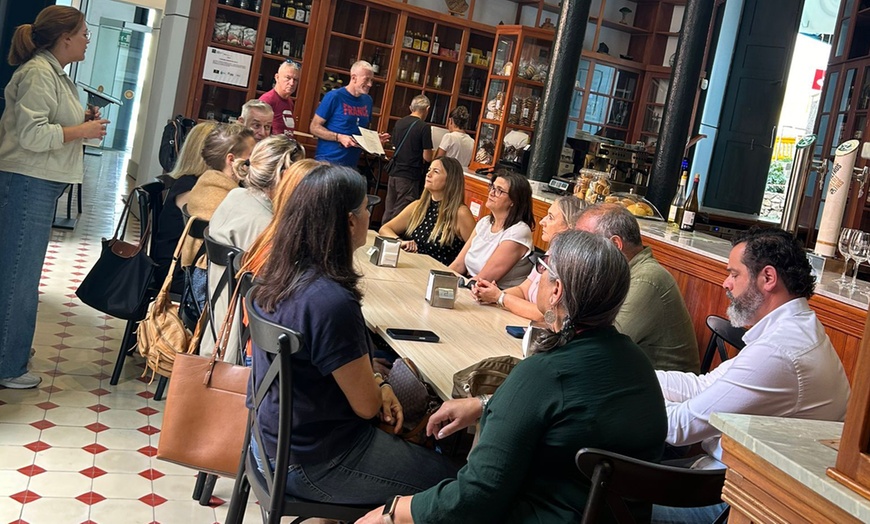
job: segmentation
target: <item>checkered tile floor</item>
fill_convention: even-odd
[[[122,208],[121,197],[126,194],[125,159],[121,154],[107,152],[101,157],[85,156],[84,210],[75,231],[54,230],[44,265],[31,371],[44,378],[39,388],[31,390],[0,389],[0,523],[179,523],[190,524],[224,522],[232,485],[231,479],[219,479],[210,506],[201,506],[191,498],[196,472],[155,459],[160,433],[164,403],[153,399],[156,384],[142,377],[143,361],[138,355],[128,358],[120,384],[111,387],[109,381],[125,324],[83,305],[73,292],[99,255],[101,237],[110,237]],[[245,522],[260,522],[260,514],[253,502],[249,506]],[[61,198],[61,208],[65,214],[66,197]]]

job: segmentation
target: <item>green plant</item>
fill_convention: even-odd
[[[772,160],[768,173],[767,184],[766,191],[774,193],[784,193],[787,182],[787,176],[786,169],[788,162],[781,160]]]

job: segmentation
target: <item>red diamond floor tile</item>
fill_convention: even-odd
[[[42,430],[48,429],[57,425],[47,420],[39,420],[41,421],[37,421],[30,424],[31,426],[36,428]]]
[[[46,450],[51,448],[51,446],[41,441],[36,441],[23,446],[31,451],[38,452]]]
[[[152,493],[139,498],[139,500],[144,503],[153,507],[158,506],[166,502],[167,500],[159,495]]]
[[[57,324],[64,327],[70,327],[75,325],[75,324],[68,321],[64,321],[62,322],[58,322]]]
[[[41,496],[34,492],[27,490],[9,496],[14,500],[22,504],[26,504],[32,502],[41,498]]]
[[[142,427],[138,428],[138,431],[150,436],[160,432],[160,429],[150,425],[147,425]]]
[[[63,391],[62,389],[56,386],[52,385],[51,386],[47,386],[39,389],[49,394],[58,392]]]
[[[110,408],[101,404],[95,404],[97,405],[90,406],[87,408],[95,412],[100,413],[106,411],[108,411]]]
[[[46,472],[46,470],[41,467],[37,465],[33,464],[33,465],[26,466],[18,469],[17,471],[22,474],[26,476],[31,477]]]
[[[74,498],[87,505],[91,505],[96,504],[107,499],[98,493],[92,491],[84,493]]]
[[[144,415],[149,416],[159,413],[159,411],[153,408],[149,407],[144,407],[137,410],[136,411]]]
[[[60,350],[66,349],[70,347],[64,344],[58,344],[50,346],[55,349]]]
[[[139,475],[152,481],[160,478],[166,475],[161,472],[151,468],[138,473]]]
[[[66,362],[70,360],[63,357],[58,355],[58,356],[51,357],[46,360],[48,360],[53,361],[57,363]]]
[[[72,334],[61,332],[62,333],[57,333],[53,335],[58,337],[62,338],[65,338],[73,336]]]
[[[54,409],[59,407],[58,405],[51,402],[43,402],[35,405],[41,409],[49,410]]]
[[[101,476],[106,474],[105,471],[97,467],[91,467],[83,470],[79,471],[79,473],[85,476],[93,479]]]
[[[71,311],[66,311],[65,312],[61,312],[58,314],[68,317],[76,316],[76,313],[70,312]]]
[[[98,422],[96,422],[85,426],[84,427],[95,433],[99,433],[106,430],[110,429],[110,427],[105,425]]]
[[[154,393],[152,393],[148,391],[144,391],[136,394],[139,396],[146,399],[150,399],[154,397]]]
[[[157,448],[152,446],[147,446],[145,447],[140,448],[136,451],[150,457],[151,457],[155,456],[157,452]]]
[[[95,455],[109,450],[106,447],[96,443],[88,445],[82,448],[83,450]],[[156,448],[155,451],[156,454]]]

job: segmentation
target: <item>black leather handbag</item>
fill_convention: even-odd
[[[102,250],[99,258],[76,291],[76,295],[86,304],[108,315],[127,320],[137,320],[141,318],[157,264],[147,254],[144,248],[149,237],[151,223],[148,217],[144,217],[147,223],[137,244],[124,241],[124,233],[129,215],[131,202],[136,199],[138,188],[132,191],[128,197],[120,220],[112,239],[102,239]]]

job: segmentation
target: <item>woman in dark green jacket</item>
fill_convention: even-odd
[[[590,485],[574,466],[574,454],[582,447],[602,448],[646,460],[659,460],[663,446],[667,422],[663,398],[650,361],[628,337],[618,333],[612,325],[629,288],[629,269],[624,257],[608,239],[581,231],[569,231],[556,236],[548,254],[537,262],[542,276],[536,302],[551,330],[532,342],[531,355],[519,364],[491,399],[477,398],[448,401],[430,420],[428,432],[441,439],[480,420],[480,439],[456,480],[446,480],[421,494],[392,498],[385,507],[374,510],[359,522],[366,524],[386,522],[407,523],[483,523],[490,522],[557,523],[577,521],[584,508]]]

